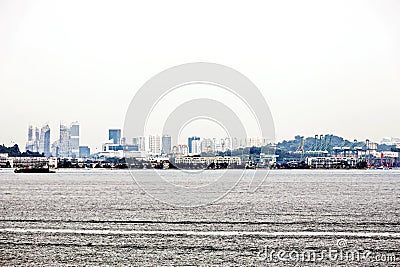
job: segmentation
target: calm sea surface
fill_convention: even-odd
[[[253,194],[246,190],[249,181],[243,180],[227,195],[216,203],[196,208],[180,208],[164,204],[150,197],[136,185],[128,171],[84,170],[59,171],[55,174],[16,174],[4,169],[0,171],[0,266],[119,265],[151,266],[156,265],[169,266],[173,265],[274,266],[400,266],[400,170],[347,171],[285,170],[271,171],[263,185]],[[143,171],[143,175],[148,177],[146,187],[162,193],[164,189],[152,179],[151,172]],[[196,184],[177,171],[167,170],[176,183]],[[215,179],[219,171],[206,171],[199,175],[202,182]],[[212,189],[216,192],[222,188],[217,186]],[[237,179],[233,174],[232,181]]]

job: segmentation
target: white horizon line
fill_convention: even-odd
[[[72,234],[104,235],[174,235],[197,236],[255,236],[278,237],[381,237],[400,238],[400,233],[396,232],[348,232],[318,231],[314,232],[310,231],[276,232],[252,231],[197,231],[175,230],[168,231],[154,230],[103,230],[81,229],[68,229],[36,228],[27,229],[23,228],[1,228],[0,233],[6,233],[4,232],[13,233],[49,233]]]

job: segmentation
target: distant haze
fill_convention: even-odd
[[[40,126],[48,122],[52,131],[52,143],[58,136],[60,121],[68,123],[78,120],[81,126],[81,144],[97,148],[107,139],[109,128],[123,128],[125,113],[134,94],[152,76],[169,67],[190,62],[215,62],[235,68],[253,81],[264,95],[272,111],[278,140],[293,138],[297,134],[309,136],[331,133],[350,139],[370,139],[377,141],[386,136],[400,136],[399,116],[400,86],[400,1],[344,1],[261,1],[257,2],[239,1],[114,1],[4,1],[0,2],[0,92],[1,99],[0,142],[9,145],[16,141],[24,150],[29,123]]]

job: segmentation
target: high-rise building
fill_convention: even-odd
[[[36,146],[38,147],[38,144],[40,136],[38,127],[35,127],[35,141],[37,142]]]
[[[136,137],[132,138],[132,145],[134,145],[138,146],[138,151],[146,151],[146,147],[145,146],[146,142],[145,141],[145,137],[141,136],[140,137]]]
[[[70,133],[69,128],[65,125],[60,124],[60,131],[59,148],[59,152],[58,150],[59,157],[70,157],[71,155],[70,137]]]
[[[163,135],[162,138],[162,152],[163,154],[167,154],[171,152],[172,146],[172,140],[170,135]]]
[[[196,139],[194,140],[192,140],[191,147],[192,151],[191,154],[198,155],[202,154],[201,153],[201,141]]]
[[[35,148],[35,141],[33,137],[33,127],[31,124],[28,128],[28,140],[26,144],[26,151],[29,151],[34,152]]]
[[[51,155],[54,157],[60,157],[59,152],[60,145],[59,144],[59,140],[58,140],[54,142],[53,143],[51,146]]]
[[[46,157],[50,157],[51,156],[50,145],[50,127],[47,125],[46,125],[41,128],[39,140],[39,153],[43,153]]]
[[[151,153],[156,154],[160,154],[160,136],[156,135],[154,136],[150,135],[149,138],[149,149]]]
[[[34,130],[32,125],[30,125],[28,129],[28,140],[26,144],[26,151],[37,152],[39,152],[39,148],[40,138],[39,130],[36,126]],[[41,153],[43,153],[42,151]]]
[[[240,145],[239,141],[237,137],[234,137],[232,140],[232,150],[235,150],[239,148],[240,146]]]
[[[214,143],[212,139],[210,138],[206,138],[201,141],[201,152],[206,152],[204,153],[210,152],[214,152]]]
[[[224,141],[224,152],[230,150],[232,150],[232,139],[228,137],[226,137]]]
[[[69,126],[65,126],[67,125],[60,124],[60,135],[58,152],[58,156],[61,157],[79,157],[79,149],[80,131],[80,127],[78,122],[74,122]]]
[[[121,145],[127,145],[126,138],[127,137],[121,137],[120,142]]]
[[[73,122],[70,127],[70,138],[71,154],[70,156],[74,158],[77,157],[79,157],[79,151],[80,127],[78,122]]]
[[[113,144],[120,144],[121,138],[121,129],[109,129],[109,140],[113,140]]]
[[[139,143],[138,137],[133,137],[132,140],[132,145],[138,145]]]
[[[31,141],[33,141],[33,127],[31,124],[28,129],[28,142]]]
[[[132,145],[138,145],[138,137],[133,137],[132,140]]]
[[[193,152],[192,149],[193,151],[192,142],[195,141],[200,141],[200,137],[192,136],[194,137],[189,137],[188,140],[188,151],[189,153],[193,153]]]
[[[79,157],[82,158],[88,158],[90,155],[90,148],[87,146],[80,146],[79,149]]]
[[[257,137],[250,137],[246,138],[246,147],[258,147],[262,146],[260,144],[260,139]]]

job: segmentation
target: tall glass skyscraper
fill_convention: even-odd
[[[120,144],[121,138],[121,129],[109,129],[109,140],[113,140],[113,144]]]
[[[59,149],[59,156],[62,157],[69,157],[71,156],[70,141],[70,133],[69,128],[65,125],[60,125],[60,130]]]
[[[73,122],[70,127],[70,138],[71,152],[71,156],[75,158],[75,157],[79,157],[79,145],[80,127],[78,123],[79,122]]]
[[[47,157],[51,156],[50,147],[50,127],[47,125],[46,125],[41,128],[39,140],[39,153],[45,153],[43,154]]]
[[[139,144],[139,150],[142,151],[146,151],[146,137],[144,136],[140,136],[139,138],[138,136]]]
[[[171,140],[171,136],[167,135],[163,135],[162,138],[162,154],[167,154],[171,152],[172,147]]]
[[[189,153],[193,153],[193,144],[192,146],[193,141],[200,141],[200,137],[192,136],[194,137],[189,137],[188,140],[188,151]]]
[[[41,151],[40,147],[41,135],[39,134],[39,130],[36,126],[34,129],[32,125],[30,125],[28,129],[28,140],[26,144],[26,151],[44,153],[44,148],[42,149],[43,151]]]
[[[31,124],[28,129],[28,140],[26,144],[26,151],[28,151],[35,152],[35,142],[33,134],[33,127]]]
[[[79,142],[80,128],[78,122],[73,122],[69,127],[65,125],[60,125],[60,130],[59,151],[59,156],[62,157],[79,157]]]
[[[28,129],[28,142],[31,141],[33,141],[33,127],[31,124]]]

